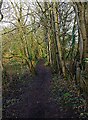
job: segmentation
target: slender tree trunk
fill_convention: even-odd
[[[59,67],[60,68],[61,68],[62,73],[65,77],[65,68],[64,63],[62,57],[62,52],[61,47],[59,33],[60,33],[59,26],[58,16],[59,18],[58,13],[58,4],[56,1],[53,6],[54,20],[54,24],[55,36],[55,40],[57,52],[57,60]]]
[[[86,4],[85,9],[85,19],[86,23],[85,21],[86,25],[85,24],[86,29],[87,38],[86,47],[86,57],[88,61],[88,2],[84,3]],[[87,60],[86,66],[86,70],[88,73],[88,62]]]
[[[53,2],[51,6],[53,7],[51,7],[50,16],[50,37],[51,41],[50,42],[51,56],[51,60],[52,66],[55,72],[58,72],[59,68],[58,69],[57,56],[56,54],[57,52],[55,40],[55,33],[54,20],[53,6]]]
[[[88,32],[87,28],[88,24],[87,26],[87,20],[85,19],[88,19],[88,18],[85,18],[85,4],[83,3],[82,2],[80,6],[79,2],[77,5],[78,11],[79,15],[78,13],[79,20],[80,34],[82,35],[83,43],[83,59],[88,58],[88,40],[87,35],[88,37],[87,33],[88,35],[87,31]],[[86,71],[88,68],[86,61],[84,67]]]

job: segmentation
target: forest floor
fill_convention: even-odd
[[[37,84],[37,88],[41,87],[34,81],[33,82],[33,77],[32,77],[27,73],[25,73],[20,79],[15,76],[17,75],[14,75],[13,79],[14,83],[12,83],[7,89],[3,88],[3,107],[2,116],[7,119],[10,118],[86,118],[87,120],[88,114],[88,113],[85,99],[83,97],[81,93],[80,95],[78,89],[76,89],[74,82],[64,80],[61,76],[55,75],[54,74],[50,85],[50,87],[49,94],[46,93],[46,98],[48,99],[43,100],[43,103],[39,104],[37,100],[35,105],[35,102],[34,102],[37,99],[32,97],[34,97],[34,87],[35,89]],[[39,90],[38,96],[41,96],[42,92],[40,91]],[[33,100],[34,98],[35,100]],[[70,83],[71,82],[73,83]]]

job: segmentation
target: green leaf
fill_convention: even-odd
[[[88,58],[84,58],[83,60],[84,62],[88,62]]]
[[[64,97],[69,97],[70,96],[70,92],[69,94],[68,92],[64,94]]]

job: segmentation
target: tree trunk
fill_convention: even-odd
[[[86,58],[88,58],[88,35],[87,35],[88,33],[87,34],[88,30],[87,31],[88,24],[86,19],[88,19],[87,17],[85,17],[85,3],[81,3],[81,5],[79,3],[77,4],[78,12],[79,14],[78,14],[78,17],[79,17],[79,27],[80,27],[80,32],[82,36],[82,39],[83,39],[83,60],[85,60]],[[88,66],[87,66],[87,63],[84,61],[85,62],[85,65],[84,65],[85,70],[88,70]],[[88,9],[88,8],[87,8]],[[87,15],[86,16],[87,16]]]
[[[59,33],[60,33],[59,25],[58,16],[59,18],[58,13],[58,3],[56,2],[55,1],[53,5],[53,9],[54,19],[53,17],[54,21],[54,25],[55,37],[55,41],[57,53],[57,61],[60,69],[61,69],[63,76],[65,76],[65,68],[64,63],[62,57],[62,53],[60,41]]]

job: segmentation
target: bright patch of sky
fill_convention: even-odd
[[[73,2],[71,1],[76,2],[88,2],[88,0],[37,0],[40,2]],[[36,2],[36,0],[22,0],[20,1],[25,1],[26,2],[27,1],[32,2]],[[14,2],[19,1],[21,0],[19,0],[10,0],[12,1],[16,1]]]
[[[36,0],[7,0],[3,0],[2,12],[4,16],[4,17],[1,23],[0,24],[0,30],[3,26],[7,26],[11,24],[8,22],[2,22],[4,21],[8,21],[8,20],[12,22],[13,21],[12,16],[14,16],[14,12],[10,9],[12,9],[11,6],[10,2],[16,3],[20,4],[18,3],[22,2],[27,4],[27,6],[25,4],[24,7],[25,9],[29,6],[28,5],[31,6],[33,5],[30,3],[36,2]],[[37,1],[42,2],[46,2],[44,1],[51,2],[73,2],[71,1],[76,2],[80,2],[78,1],[84,2],[88,2],[88,0],[37,0]],[[31,8],[34,9],[34,6]],[[25,12],[25,10],[23,11]]]
[[[19,16],[19,15],[16,16],[15,12],[11,4],[11,1],[14,5],[14,7],[16,8],[17,12],[18,15],[19,13],[18,11],[20,10],[17,10],[17,7],[16,4],[14,4],[15,3],[17,3],[18,6],[20,6],[20,2],[21,2],[24,4],[22,5],[24,10],[23,11],[24,14],[27,13],[28,6],[30,6],[31,2],[31,0],[4,0],[3,2],[2,9],[3,19],[0,23],[0,29],[2,29],[2,27],[5,27],[14,25],[15,21],[16,19],[17,21],[17,16]],[[18,9],[19,9],[19,8],[18,7]],[[15,7],[15,6],[16,6],[16,7]]]
[[[38,0],[37,1],[41,2],[88,2],[88,0]],[[36,2],[36,1],[36,0],[21,0],[22,1],[28,2],[26,1],[32,2]],[[19,1],[21,1],[19,0],[10,0],[12,1],[16,1],[14,2]]]

